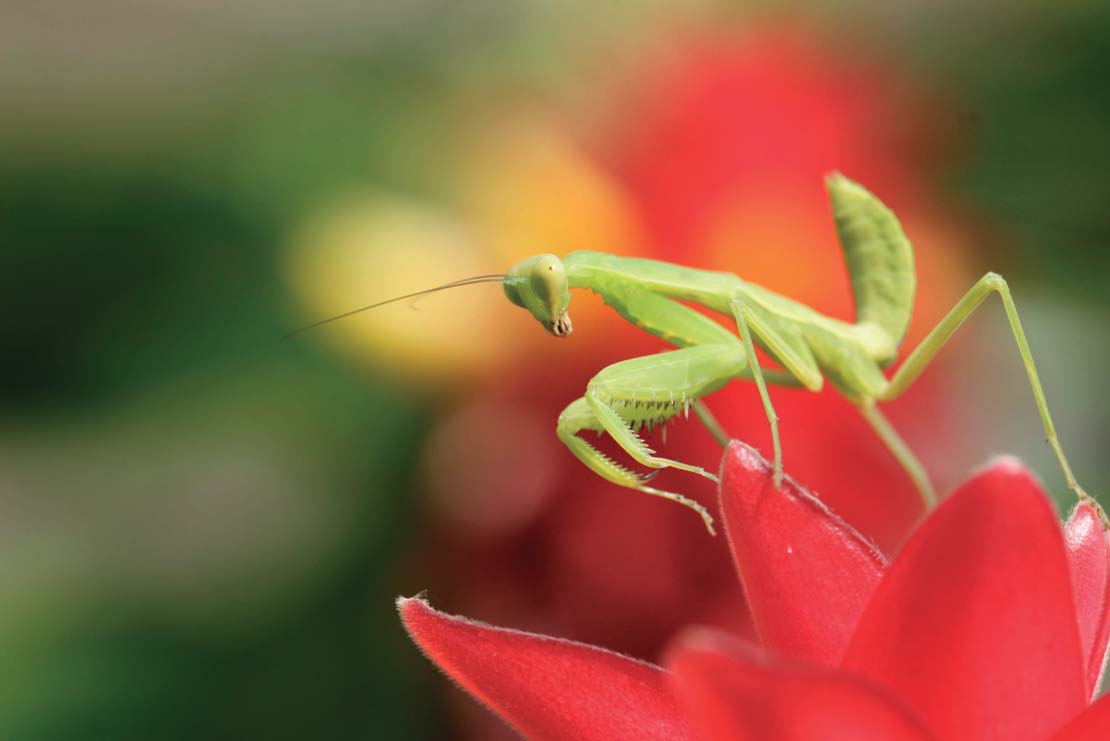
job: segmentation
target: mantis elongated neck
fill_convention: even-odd
[[[729,302],[736,297],[744,284],[737,276],[729,273],[701,270],[648,259],[620,257],[604,253],[588,251],[576,251],[563,258],[571,288],[587,288],[603,295],[610,286],[633,285],[661,295],[690,301],[727,315],[730,311]]]

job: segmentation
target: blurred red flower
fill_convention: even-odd
[[[529,738],[882,739],[1094,739],[1110,735],[1110,698],[1092,703],[1107,654],[1110,540],[1094,504],[1080,501],[1061,530],[1050,502],[1032,476],[1015,460],[1001,459],[970,479],[920,525],[892,561],[807,491],[790,481],[775,491],[767,462],[745,444],[733,442],[724,460],[721,502],[735,563],[748,597],[762,647],[711,628],[688,629],[669,645],[662,668],[580,643],[490,626],[436,612],[422,599],[399,600],[400,614],[412,638],[445,673]]]

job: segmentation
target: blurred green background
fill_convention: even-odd
[[[442,738],[457,734],[444,710],[441,682],[398,627],[392,599],[421,590],[437,565],[422,553],[427,504],[418,464],[437,416],[476,388],[465,381],[484,372],[479,358],[453,374],[406,366],[404,337],[383,357],[351,345],[374,342],[372,332],[339,343],[325,336],[280,343],[281,334],[328,311],[436,282],[371,275],[355,292],[328,299],[328,280],[305,286],[306,239],[320,215],[362,192],[384,193],[401,204],[444,204],[460,197],[455,174],[471,136],[506,111],[540,108],[572,130],[597,117],[597,71],[635,57],[638,44],[705,25],[742,35],[771,14],[759,4],[637,2],[604,9],[584,2],[217,2],[213,0],[50,0],[0,5],[0,328],[0,737],[16,739],[279,738]],[[1103,3],[810,3],[779,6],[776,23],[798,23],[854,54],[895,61],[929,102],[913,110],[931,134],[929,183],[946,210],[974,223],[969,263],[1004,273],[1013,285],[1073,467],[1095,494],[1110,486],[1107,364],[1110,266],[1109,8]],[[966,365],[960,401],[979,410],[983,444],[959,463],[961,467],[1003,450],[1027,457],[1054,491],[1063,488],[1029,405],[1015,408],[1005,390],[1023,387],[1008,339]],[[414,317],[432,325],[449,304],[428,303]],[[983,335],[1007,331],[996,314]],[[416,247],[395,259],[428,260]],[[472,273],[505,267],[491,258]]]

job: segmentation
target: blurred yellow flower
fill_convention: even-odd
[[[506,268],[476,246],[464,226],[442,212],[414,200],[372,192],[336,204],[306,224],[295,239],[288,265],[289,279],[304,304],[307,319],[331,316],[368,304],[475,275],[501,272]],[[498,285],[481,285],[458,288],[381,307],[337,322],[314,331],[342,353],[395,376],[403,382],[434,389],[473,377],[492,367],[508,344],[503,332],[495,330],[509,308]]]

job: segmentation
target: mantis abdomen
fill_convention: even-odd
[[[896,349],[904,337],[911,318],[916,286],[916,277],[912,247],[895,215],[863,188],[835,173],[828,178],[830,198],[841,245],[844,252],[856,307],[857,323],[870,323],[882,328]]]

